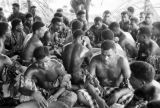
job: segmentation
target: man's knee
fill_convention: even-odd
[[[65,91],[62,95],[62,96],[57,100],[63,102],[70,107],[73,107],[74,105],[77,101],[77,94],[71,91]]]

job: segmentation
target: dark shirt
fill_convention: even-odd
[[[21,51],[22,51],[24,39],[25,39],[25,33],[23,32],[15,32],[13,33],[12,31],[12,35],[7,37],[6,36],[5,44],[5,48],[11,51],[12,54],[10,56],[13,54],[14,55],[16,53],[20,54],[18,53]]]
[[[21,19],[24,24],[25,16],[23,13],[19,12],[20,13],[13,13],[8,17],[8,21],[12,21],[13,19],[17,18]]]
[[[132,31],[131,29],[131,34],[134,40],[137,41],[138,29],[133,29]]]

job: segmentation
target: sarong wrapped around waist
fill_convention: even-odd
[[[147,58],[146,62],[150,63],[154,68],[157,74],[160,74],[160,56],[151,56]]]

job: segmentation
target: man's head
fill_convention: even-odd
[[[58,17],[59,18],[63,21],[63,14],[58,12],[54,14],[54,17]]]
[[[57,11],[59,13],[63,13],[63,9],[62,8],[58,8]]]
[[[4,16],[3,9],[4,8],[0,7],[0,17]]]
[[[35,22],[34,24],[33,22],[32,28],[33,34],[35,34],[40,38],[42,38],[43,37],[45,32],[46,32],[46,28],[44,24],[41,22]]]
[[[79,20],[74,20],[76,21],[73,21],[71,25],[72,33],[75,33],[73,32],[79,29],[82,29],[83,25],[82,24]]]
[[[123,11],[121,14],[122,21],[124,22],[128,22],[129,20],[129,15],[127,11]]]
[[[127,8],[128,13],[130,17],[133,17],[134,12],[134,10],[135,12],[134,7],[131,6]]]
[[[49,51],[47,47],[41,46],[39,47],[38,47],[34,50],[33,54],[33,58],[34,56],[37,61],[44,59],[47,55],[48,56],[49,55]]]
[[[145,20],[147,24],[151,24],[153,19],[153,13],[149,12],[150,13],[146,13]]]
[[[102,27],[103,21],[102,23],[102,18],[100,17],[95,17],[94,21],[94,25],[96,29],[100,29]]]
[[[86,20],[86,15],[84,11],[83,10],[79,10],[81,11],[78,11],[76,15],[78,20],[82,21]]]
[[[80,29],[76,30],[73,34],[73,36],[74,40],[75,40],[80,43],[82,43],[82,36],[84,36],[84,32]]]
[[[116,50],[115,46],[116,48],[115,43],[115,42],[111,40],[105,40],[101,45],[101,53],[102,57],[105,62],[105,64],[109,64],[113,62],[115,58],[116,52],[115,48]]]
[[[34,17],[35,13],[36,15],[36,6],[32,6],[30,7],[30,11]]]
[[[103,16],[103,20],[105,21],[109,21],[111,17],[111,12],[109,10],[105,10],[107,11],[104,11]]]
[[[105,30],[103,31],[102,32],[102,40],[110,40],[114,41],[114,33],[110,30]]]
[[[116,35],[120,34],[120,27],[119,23],[115,22],[112,22],[109,27],[110,30],[112,30],[112,32]]]
[[[61,18],[55,17],[54,17],[51,22],[51,30],[55,31],[53,32],[57,32],[61,31],[62,25],[63,22],[62,22]]]
[[[4,22],[0,22],[0,53],[1,53],[4,47],[4,43],[5,35],[8,30],[8,24]]]
[[[12,27],[12,31],[15,31],[20,32],[24,29],[23,28],[22,20],[17,18],[15,19],[13,19],[11,23]]]
[[[141,22],[143,22],[145,19],[145,13],[144,12],[140,12],[140,17],[139,15],[140,21]]]
[[[160,34],[160,22],[155,22],[153,23],[152,34],[154,36],[159,36]]]
[[[27,13],[25,17],[26,19],[26,23],[32,25],[33,23],[33,15],[31,13]]]
[[[13,3],[12,6],[13,13],[18,13],[20,8],[20,5],[17,3]]]
[[[141,61],[138,61],[131,63],[130,68],[132,72],[132,74],[130,80],[131,84],[133,87],[133,88],[137,89],[142,87],[146,84],[149,83],[154,80],[155,75],[155,71],[153,67],[153,66],[146,62]]]
[[[137,29],[138,28],[138,24],[139,24],[138,18],[134,17],[133,17],[129,20],[131,20],[131,24],[129,25],[131,25],[131,29]]]
[[[138,42],[142,43],[146,43],[147,44],[151,38],[151,29],[148,27],[142,27],[139,29],[138,38]]]

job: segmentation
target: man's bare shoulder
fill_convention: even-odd
[[[98,54],[98,55],[93,56],[91,60],[92,63],[98,63],[102,60],[101,55],[102,54]]]

